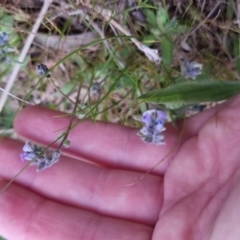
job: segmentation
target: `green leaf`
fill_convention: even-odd
[[[10,32],[8,31],[12,32],[13,30],[12,31],[13,27],[13,19],[12,15],[4,14],[2,16],[1,14],[0,21],[1,25],[0,26],[0,31],[5,32]]]
[[[239,75],[240,75],[240,59],[238,57],[240,53],[239,44],[239,38],[237,34],[234,34],[233,37],[233,55],[236,59],[235,61],[235,65]]]
[[[189,81],[185,82],[180,82],[176,84],[166,88],[162,89],[154,90],[148,93],[142,95],[138,98],[146,102],[152,102],[164,104],[176,104],[174,103],[183,104],[191,104],[203,102],[212,102],[224,100],[237,94],[240,92],[240,81]]]
[[[166,24],[169,21],[169,17],[167,11],[163,8],[159,8],[157,12],[157,23],[159,28],[163,30],[164,29]]]
[[[64,86],[60,88],[61,92],[65,94],[66,95],[70,94],[76,86],[76,83],[72,82],[67,82]],[[61,96],[61,93],[59,92],[56,94],[59,96]]]
[[[150,35],[145,35],[142,40],[142,43],[148,46],[149,46],[156,42],[157,41],[155,36],[152,34],[148,34]]]
[[[153,13],[155,12],[149,9],[144,9],[143,11],[146,17],[147,24],[148,22],[151,26],[152,27],[158,27],[158,26],[155,13]]]
[[[162,36],[160,41],[161,47],[161,51],[163,62],[167,65],[168,65],[172,62],[173,52],[173,42],[172,44],[171,39],[166,36],[163,37]]]
[[[9,46],[11,47],[15,46],[15,48],[20,41],[20,37],[19,36],[14,29],[13,24],[13,19],[12,15],[4,14],[3,13],[0,17],[0,31],[3,32],[7,32],[10,36],[10,38],[8,42]]]
[[[179,29],[178,31],[178,21],[174,18],[170,20],[166,23],[165,29],[168,30],[169,34],[170,32],[174,33],[178,33]]]
[[[231,21],[232,20],[235,13],[234,14],[235,5],[234,7],[234,2],[231,1],[233,0],[227,0],[226,3],[226,9],[227,7],[226,14],[227,20]]]

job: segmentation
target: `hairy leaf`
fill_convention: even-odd
[[[228,82],[222,81],[188,81],[184,82],[181,82],[166,88],[154,90],[140,96],[139,99],[148,102],[152,102],[164,104],[170,104],[177,103],[190,104],[204,102],[212,102],[224,100],[230,97],[235,95],[240,92],[240,81],[226,81]]]

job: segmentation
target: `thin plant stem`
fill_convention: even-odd
[[[8,92],[4,89],[0,87],[0,91],[1,91],[14,98],[18,100],[27,104],[31,105],[31,103],[20,98],[19,98]]]
[[[68,136],[71,129],[72,129],[73,121],[75,117],[75,114],[74,113],[76,112],[78,105],[78,100],[80,95],[81,89],[81,85],[80,83],[78,90],[76,100],[73,111],[71,117],[68,127],[66,131],[66,133],[61,141],[61,142],[58,147],[57,150],[61,150],[61,149],[64,144],[64,143]]]

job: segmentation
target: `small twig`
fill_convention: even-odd
[[[18,62],[23,63],[31,45],[39,28],[44,17],[47,12],[49,7],[51,4],[53,0],[45,0],[44,3],[44,4],[32,29],[28,36],[25,44],[18,59]],[[8,81],[4,92],[0,100],[0,112],[1,112],[6,102],[7,98],[16,78],[21,67],[21,64],[17,64],[14,68],[10,77]]]

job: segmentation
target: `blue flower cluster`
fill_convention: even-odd
[[[22,149],[23,151],[20,155],[21,161],[23,162],[24,160],[31,161],[30,165],[37,165],[37,172],[39,171],[50,167],[57,162],[58,162],[61,155],[61,152],[57,150],[52,152],[46,153],[42,147],[36,145],[29,142],[26,142]]]
[[[10,61],[7,55],[8,52],[13,52],[14,50],[13,48],[9,48],[9,42],[8,44],[9,38],[9,34],[5,32],[0,32],[0,62],[10,62]]]
[[[145,112],[144,112],[141,119],[141,122],[145,124],[145,126],[139,130],[138,134],[143,141],[149,143],[151,143],[159,145],[165,144],[164,139],[164,137],[162,133],[165,129],[164,125],[166,118],[167,120],[167,115],[165,112],[158,110],[149,110]]]

